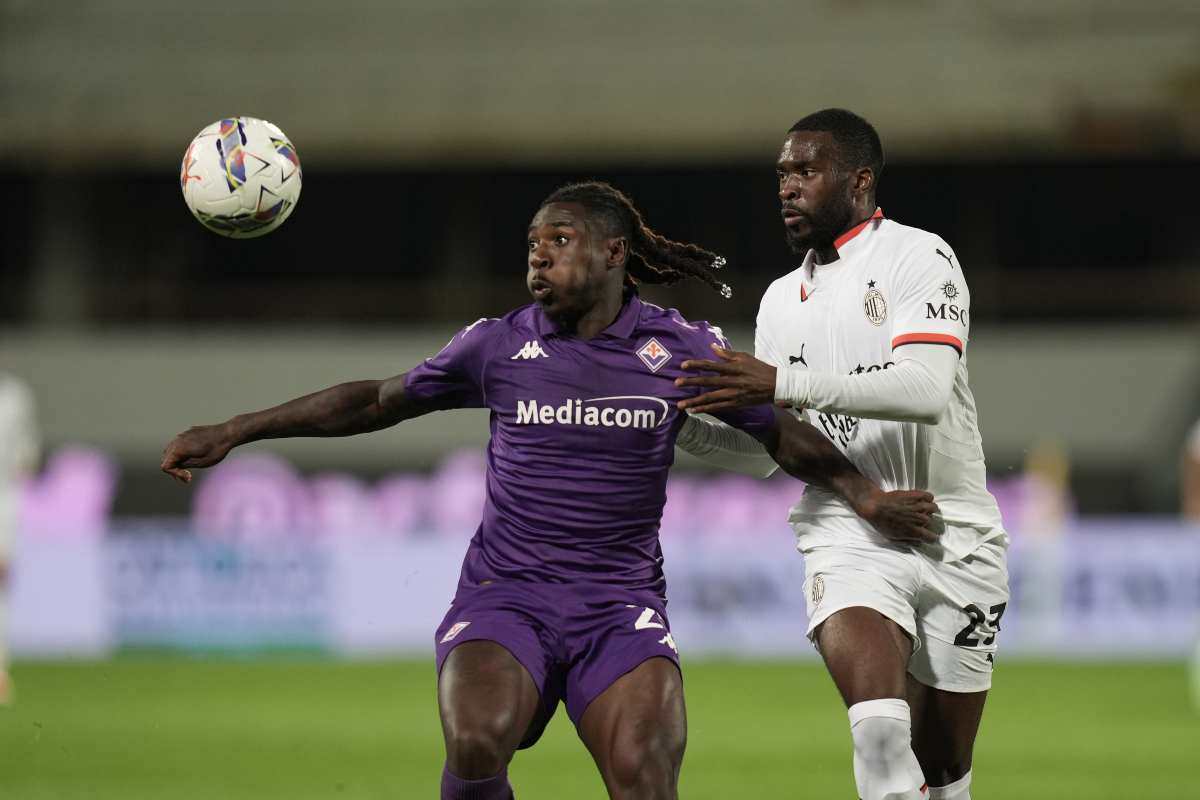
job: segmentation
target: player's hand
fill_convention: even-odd
[[[714,344],[712,348],[720,360],[687,360],[681,364],[682,369],[695,372],[707,372],[716,374],[678,378],[675,382],[677,386],[692,386],[707,387],[711,390],[692,398],[679,401],[677,405],[679,409],[693,413],[710,413],[727,409],[773,403],[775,399],[776,368],[757,359],[749,353],[729,350]]]
[[[235,445],[236,441],[227,424],[193,427],[174,437],[165,448],[160,469],[183,483],[190,483],[192,474],[189,468],[201,468],[211,466],[221,461]]]
[[[903,544],[936,543],[942,531],[940,520],[935,520],[933,516],[939,512],[932,494],[922,491],[899,490],[888,492],[880,492],[865,500],[856,510],[862,518],[872,525],[878,532],[890,541]]]

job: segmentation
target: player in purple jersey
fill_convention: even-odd
[[[669,628],[658,530],[676,437],[685,420],[675,404],[696,392],[674,386],[683,360],[701,358],[724,339],[718,329],[639,300],[635,282],[666,283],[693,276],[728,294],[728,288],[711,271],[717,257],[698,247],[671,242],[647,228],[628,198],[605,183],[566,185],[545,200],[529,226],[527,284],[536,302],[499,318],[479,320],[461,330],[441,352],[395,379],[342,384],[268,410],[185,431],[167,446],[161,469],[186,483],[191,468],[215,465],[236,445],[265,438],[348,435],[377,430],[435,410],[470,407],[490,408],[487,491],[481,524],[469,544],[454,602],[436,633],[439,703],[446,748],[442,798],[501,800],[512,796],[506,768],[516,750],[536,742],[561,698],[613,798],[674,798],[684,749],[686,724],[677,650]],[[885,493],[865,478],[814,428],[766,405],[722,414],[723,421],[757,437],[787,472],[837,492],[884,534],[902,540],[927,535],[934,504],[923,492]]]

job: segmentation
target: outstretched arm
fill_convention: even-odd
[[[716,373],[678,379],[677,385],[709,387],[711,391],[680,402],[679,408],[696,412],[710,412],[775,401],[799,407],[863,417],[937,424],[952,395],[959,357],[955,349],[937,344],[909,344],[897,348],[894,367],[862,374],[837,375],[794,368],[777,368],[745,353],[714,348],[720,361],[695,360],[684,362],[683,369]]]
[[[687,415],[676,441],[676,446],[693,456],[715,467],[757,478],[768,478],[778,469],[778,465],[766,451],[760,441],[749,434],[715,418],[699,415]]]
[[[776,409],[777,427],[764,439],[763,446],[785,472],[807,483],[827,489],[844,498],[854,511],[884,536],[893,541],[908,543],[937,541],[938,536],[932,529],[932,515],[938,511],[932,495],[926,492],[905,490],[885,492],[874,482],[862,475],[837,447],[810,424],[797,419],[787,412]]]
[[[235,447],[259,440],[280,438],[347,436],[384,429],[433,409],[409,396],[405,390],[405,374],[385,380],[368,380],[343,383],[265,410],[236,416],[220,424],[194,427],[174,437],[165,449],[161,465],[162,471],[185,483],[191,480],[190,468],[209,467],[219,462]]]

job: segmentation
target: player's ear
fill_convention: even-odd
[[[854,192],[857,194],[868,194],[874,189],[875,177],[873,170],[868,167],[863,167],[856,172],[854,182]]]
[[[616,237],[607,240],[606,245],[607,266],[610,268],[618,268],[624,266],[628,257],[628,240],[624,237]]]

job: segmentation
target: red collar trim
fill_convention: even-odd
[[[835,248],[840,250],[844,245],[858,235],[873,221],[883,219],[884,215],[881,208],[877,208],[871,217],[847,231],[837,238],[833,244]]]

